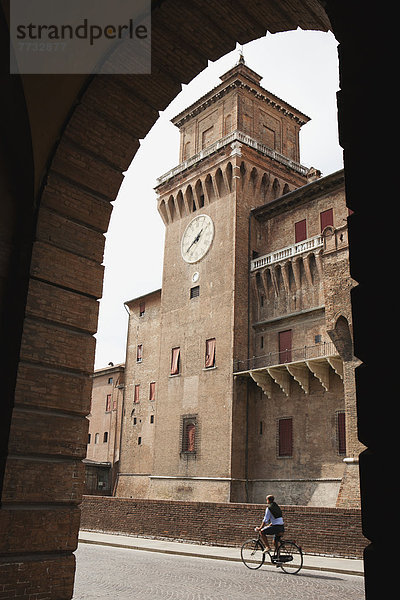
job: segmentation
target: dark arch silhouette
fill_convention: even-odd
[[[366,173],[371,147],[383,147],[385,131],[364,116],[376,113],[375,95],[364,93],[373,80],[376,90],[383,81],[380,68],[386,59],[384,47],[372,44],[370,38],[385,7],[372,15],[357,3],[311,0],[287,3],[270,0],[231,3],[226,0],[210,3],[161,0],[152,3],[152,76],[6,76],[2,85],[0,123],[2,136],[0,161],[4,250],[1,266],[2,337],[7,357],[2,363],[4,399],[2,419],[2,502],[0,517],[8,535],[3,543],[1,568],[10,582],[16,580],[16,568],[29,579],[34,570],[42,586],[53,589],[51,598],[71,598],[83,476],[81,461],[85,451],[94,347],[93,335],[97,326],[97,299],[101,296],[103,238],[111,213],[110,203],[116,196],[125,171],[144,136],[181,87],[207,66],[207,60],[215,60],[235,47],[270,32],[302,29],[332,30],[339,43],[341,86],[338,96],[340,141],[344,151],[348,206],[354,213],[350,220],[350,249],[352,277],[360,284],[353,290],[354,352],[363,363],[357,370],[359,438],[368,448],[360,457],[363,530],[371,543],[365,553],[367,598],[374,598],[380,584],[377,550],[384,534],[375,517],[375,486],[385,500],[390,496],[390,477],[386,476],[388,448],[388,424],[372,410],[374,400],[383,395],[377,351],[378,325],[366,319],[363,305],[374,306],[376,312],[383,311],[383,301],[364,258],[365,231],[373,225],[375,247],[385,229],[383,212],[373,212],[365,199],[374,197],[373,183]],[[7,14],[1,11],[2,73],[8,72]],[[375,198],[384,196],[380,179]],[[189,18],[196,27],[185,27]]]

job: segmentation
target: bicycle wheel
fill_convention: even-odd
[[[262,545],[257,539],[249,539],[244,542],[241,548],[241,558],[246,567],[250,569],[257,569],[261,567],[264,562],[265,558]]]
[[[293,542],[287,541],[283,541],[279,549],[279,557],[277,561],[282,570],[286,573],[291,574],[295,574],[299,572],[302,567],[303,563],[303,556],[301,548]]]

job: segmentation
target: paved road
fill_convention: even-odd
[[[348,600],[364,600],[364,582],[362,577],[350,575],[304,570],[295,576],[285,574],[279,569],[269,566],[264,566],[256,571],[251,571],[242,564],[223,560],[168,555],[138,550],[81,544],[76,552],[77,566],[73,600],[254,600],[304,600],[320,598],[324,600],[337,600],[341,598]]]

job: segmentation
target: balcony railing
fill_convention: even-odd
[[[176,175],[182,172],[208,156],[219,150],[221,148],[235,142],[243,143],[254,148],[259,152],[287,166],[304,176],[307,176],[308,168],[286,157],[275,150],[255,140],[249,136],[238,130],[237,129],[225,136],[181,163],[164,174],[157,178],[157,187],[164,183]]]
[[[316,249],[323,246],[323,238],[321,234],[297,243],[262,256],[252,260],[250,269],[253,271],[272,264],[301,254],[308,251]]]
[[[331,356],[338,356],[338,353],[333,342],[322,342],[312,346],[304,346],[296,348],[287,349],[279,352],[271,352],[264,355],[252,357],[248,359],[234,361],[234,373],[244,372],[296,362],[303,362],[309,360]]]

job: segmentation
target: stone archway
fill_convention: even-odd
[[[11,172],[3,153],[1,167],[7,191],[8,206],[27,211],[23,232],[16,212],[5,215],[12,232],[4,267],[3,308],[7,309],[2,332],[13,340],[7,363],[3,365],[9,409],[5,419],[3,441],[9,441],[2,493],[1,524],[9,534],[3,538],[1,572],[17,587],[22,576],[48,594],[47,598],[71,599],[83,477],[82,459],[85,453],[87,426],[85,418],[89,408],[98,300],[102,292],[103,234],[107,229],[111,211],[110,202],[116,197],[124,171],[130,163],[141,138],[145,136],[161,111],[180,90],[181,84],[188,82],[211,61],[234,49],[236,42],[245,43],[266,33],[301,28],[333,31],[340,44],[341,91],[338,95],[341,144],[344,149],[348,202],[353,211],[350,244],[357,245],[359,224],[365,218],[365,171],[359,167],[368,147],[362,109],[373,100],[363,97],[363,82],[373,67],[372,52],[364,52],[361,65],[358,51],[372,26],[356,10],[333,1],[277,2],[273,0],[238,2],[234,11],[229,1],[186,3],[182,0],[161,0],[153,3],[152,22],[153,57],[151,77],[120,76],[14,78],[8,107],[2,98],[2,126],[12,104],[19,126],[12,131],[27,144],[30,173],[26,189],[12,188],[4,175]],[[379,448],[365,399],[375,380],[369,365],[375,356],[362,333],[364,321],[360,310],[354,321],[356,355],[365,363],[358,377],[360,435],[370,448],[361,461],[363,496],[372,485],[374,472],[379,468]],[[364,284],[353,293],[354,313],[371,290],[362,258],[356,251],[352,258],[353,277]],[[369,517],[374,508],[366,501],[363,515],[365,536],[377,543],[382,533]],[[12,148],[13,181],[17,181],[24,162],[19,149]],[[373,562],[374,543],[367,554],[367,589],[375,585]],[[45,97],[53,99],[52,112],[46,111]],[[10,258],[18,255],[18,271]],[[30,125],[21,131],[21,119]]]

